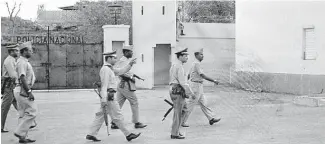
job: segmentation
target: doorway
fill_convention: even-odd
[[[161,85],[168,85],[169,83],[169,72],[171,65],[171,44],[157,44],[155,48],[154,46],[154,86]]]

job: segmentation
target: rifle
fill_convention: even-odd
[[[165,102],[172,106],[169,110],[168,108],[168,111],[164,114],[164,118],[161,120],[164,121],[165,119],[171,111],[173,108],[173,103],[172,103],[166,99],[164,99]]]
[[[103,109],[102,110],[104,114],[104,118],[105,124],[107,128],[107,132],[108,136],[110,135],[109,131],[109,127],[107,113],[106,106],[101,108]],[[100,93],[101,83],[99,82],[94,82],[93,85],[95,86],[94,90],[97,95],[98,95],[101,100],[103,98],[101,97],[99,91]]]

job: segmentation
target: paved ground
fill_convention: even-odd
[[[325,144],[325,107],[306,107],[294,105],[292,102],[294,96],[286,95],[258,93],[252,93],[236,90],[229,88],[219,87],[217,88],[206,88],[205,92],[208,99],[208,104],[215,112],[217,116],[222,118],[221,122],[212,126],[209,125],[201,110],[197,107],[189,119],[190,127],[182,129],[186,136],[186,140],[171,140],[170,135],[171,119],[172,115],[169,115],[165,121],[161,122],[163,114],[170,107],[162,100],[168,97],[168,93],[166,88],[159,88],[155,90],[143,90],[137,91],[140,103],[140,107],[141,121],[149,125],[146,129],[139,130],[133,128],[131,121],[131,111],[128,102],[124,105],[123,110],[127,127],[136,132],[142,132],[142,136],[131,143],[146,144],[162,144],[167,143],[196,144],[200,143],[215,144],[299,144]],[[93,143],[85,140],[89,124],[93,121],[95,111],[99,108],[99,100],[96,94],[91,91],[75,91],[73,92],[45,92],[35,93],[39,108],[38,127],[29,133],[29,137],[37,140],[36,144],[88,144]],[[17,140],[12,133],[17,123],[17,116],[16,111],[12,108],[9,113],[6,127],[11,133],[1,134],[1,142],[4,144],[16,144]],[[118,130],[111,130],[111,135],[106,137],[106,129],[103,125],[98,137],[104,140],[100,143],[128,143],[122,133]]]

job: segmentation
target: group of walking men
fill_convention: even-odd
[[[132,72],[131,69],[136,62],[136,58],[133,58],[133,46],[122,46],[123,55],[118,61],[116,51],[103,53],[104,59],[105,60],[99,74],[101,83],[100,87],[101,105],[91,125],[86,139],[94,141],[101,141],[96,137],[104,121],[104,116],[108,114],[111,118],[111,129],[120,129],[128,141],[138,138],[141,133],[133,133],[125,127],[124,121],[121,109],[125,101],[128,100],[131,106],[132,114],[132,120],[135,128],[144,128],[147,126],[139,121],[139,105],[137,97],[135,93],[135,79],[144,80]],[[4,127],[8,111],[12,103],[18,111],[19,115],[19,124],[13,135],[19,138],[19,143],[31,143],[36,141],[26,138],[29,130],[37,125],[35,121],[37,109],[31,89],[35,81],[35,76],[31,65],[28,60],[31,56],[33,52],[31,41],[26,43],[8,46],[9,55],[4,62],[3,69],[3,83],[2,90],[3,94],[2,111],[2,120],[1,129],[2,133],[7,132]],[[216,119],[213,115],[213,111],[207,106],[205,97],[203,94],[203,79],[213,82],[218,85],[218,81],[212,79],[205,75],[200,64],[203,59],[203,48],[194,53],[196,59],[191,68],[187,76],[182,65],[188,61],[188,55],[187,48],[176,50],[177,62],[170,67],[170,97],[173,102],[174,111],[171,135],[171,139],[185,139],[184,135],[180,133],[180,127],[190,127],[186,122],[195,105],[199,104],[202,110],[208,119],[210,125],[220,121],[220,118]],[[188,103],[184,100],[188,98]],[[20,52],[20,57],[18,57]]]
[[[8,112],[12,103],[15,108],[19,113],[18,125],[15,131],[14,130],[14,135],[19,139],[19,143],[31,143],[36,141],[26,138],[28,133],[29,129],[35,128],[37,124],[35,120],[37,113],[37,106],[34,101],[34,96],[31,89],[35,81],[35,75],[32,67],[30,63],[29,64],[29,59],[32,55],[33,51],[31,42],[24,42],[26,43],[11,45],[7,46],[8,50],[8,57],[4,60],[3,65],[1,81],[2,81],[1,90],[2,95],[3,95],[1,107],[1,133],[6,133],[10,131],[5,130],[5,124]]]
[[[132,58],[133,52],[133,46],[123,46],[123,56],[118,62],[117,60],[116,51],[102,54],[105,56],[105,62],[100,71],[101,87],[100,94],[102,97],[101,102],[101,107],[96,115],[95,119],[91,126],[90,131],[86,138],[95,141],[101,141],[95,137],[104,122],[104,117],[103,108],[106,107],[108,113],[113,121],[111,127],[113,129],[120,129],[125,135],[127,140],[129,141],[138,137],[140,133],[137,134],[131,133],[125,127],[123,120],[123,116],[120,109],[127,98],[130,102],[133,115],[133,123],[135,123],[135,128],[143,128],[147,126],[139,122],[138,100],[134,92],[135,90],[135,78],[142,80],[144,80],[130,71],[132,67],[136,62],[136,58]],[[187,62],[188,56],[187,48],[178,50],[175,54],[176,54],[178,60],[170,69],[170,96],[173,102],[174,112],[171,134],[171,139],[182,139],[186,138],[180,133],[180,127],[189,127],[186,122],[193,109],[196,104],[199,104],[202,110],[208,119],[210,125],[220,121],[220,118],[216,119],[212,110],[207,105],[205,97],[203,94],[203,80],[205,79],[218,85],[218,81],[212,79],[205,75],[200,65],[200,64],[204,57],[202,48],[194,53],[196,59],[191,68],[187,77],[183,68],[183,64]],[[117,84],[116,75],[121,79]],[[185,102],[185,98],[189,98],[188,102]],[[116,92],[116,98],[114,97]]]

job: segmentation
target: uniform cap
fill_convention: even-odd
[[[19,50],[19,44],[12,44],[14,45],[9,45],[5,47],[9,50]]]
[[[196,50],[195,52],[203,53],[203,48]]]
[[[116,51],[112,51],[114,52],[108,52],[102,54],[105,56],[109,56],[116,57]]]
[[[131,45],[125,45],[125,47],[124,45],[122,49],[124,50],[128,50],[133,51],[133,46]]]
[[[187,53],[188,48],[186,48],[178,47],[175,54],[177,54],[188,55],[188,51]]]
[[[30,41],[26,41],[28,42],[25,42],[19,45],[19,48],[20,50],[25,48],[32,49],[32,42]]]

